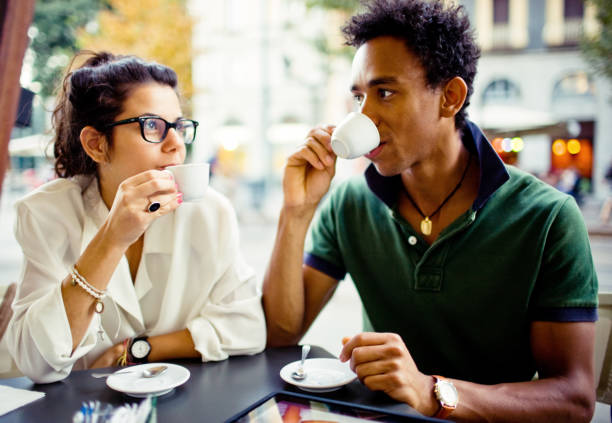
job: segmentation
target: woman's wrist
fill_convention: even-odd
[[[120,260],[125,253],[127,249],[113,242],[111,237],[106,236],[104,224],[90,242],[83,253],[73,265],[78,271],[96,290],[105,291],[111,276]],[[66,287],[72,285],[72,277],[65,279]]]
[[[130,364],[128,358],[128,349],[130,345],[131,341],[131,338],[126,338],[123,342],[116,345],[117,349],[119,353],[116,360],[116,366],[123,367],[129,364]]]
[[[94,239],[98,238],[100,243],[100,247],[107,251],[110,255],[117,254],[121,257],[134,241],[128,239],[124,239],[123,234],[117,234],[114,229],[112,223],[107,219],[102,225],[99,230],[98,233]]]

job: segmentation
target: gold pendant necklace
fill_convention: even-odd
[[[420,228],[422,233],[427,236],[431,234],[432,228],[432,223],[428,216],[424,218],[426,219],[421,220],[420,224]]]
[[[435,211],[428,215],[425,215],[416,203],[412,198],[403,184],[404,192],[410,202],[423,218],[420,223],[420,229],[423,235],[428,236],[432,233],[433,224],[430,218],[437,214],[453,195],[457,192],[465,178],[471,162],[471,154],[469,154],[467,164],[460,179],[458,183],[455,187],[450,193],[436,209]]]

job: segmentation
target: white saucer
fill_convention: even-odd
[[[174,391],[174,388],[158,392],[150,393],[129,393],[131,394],[126,393],[126,395],[137,398],[147,398],[145,397],[151,396],[158,397],[166,395]]]
[[[307,359],[304,364],[304,369],[306,373],[306,378],[298,381],[292,378],[292,374],[299,366],[300,360],[285,365],[280,371],[280,376],[284,381],[293,385],[305,391],[312,392],[330,392],[336,390],[349,383],[355,380],[358,376],[349,368],[349,362],[342,363],[338,359],[324,358],[316,358],[312,359]]]
[[[165,363],[148,363],[129,367],[130,373],[122,373],[127,369],[123,368],[114,373],[106,379],[106,384],[112,389],[126,394],[132,396],[141,398],[149,395],[154,396],[160,396],[171,392],[174,388],[183,384],[190,378],[190,371],[184,367],[175,364]],[[141,376],[142,371],[150,367],[155,367],[163,364],[169,368],[161,375],[151,378],[145,378]]]

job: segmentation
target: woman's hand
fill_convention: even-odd
[[[119,358],[123,355],[125,351],[125,347],[122,341],[121,343],[114,345],[109,348],[100,356],[94,361],[90,367],[91,369],[96,368],[112,367],[116,366]]]
[[[178,192],[173,176],[169,171],[149,170],[125,179],[118,187],[106,224],[108,232],[114,241],[127,248],[138,239],[155,219],[176,209],[182,201],[182,193]],[[154,202],[160,203],[160,208],[153,212],[148,211],[148,206]]]
[[[288,208],[312,208],[316,206],[328,190],[335,171],[336,156],[331,147],[331,135],[335,126],[325,126],[312,129],[309,133],[304,144],[293,154],[288,158],[283,178],[284,206]]]

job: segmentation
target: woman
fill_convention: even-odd
[[[177,92],[177,76],[170,68],[133,57],[99,53],[89,58],[83,66],[66,75],[53,118],[55,133],[55,169],[59,178],[34,191],[17,203],[16,237],[22,247],[25,260],[11,324],[7,332],[11,353],[22,373],[41,384],[66,378],[71,370],[201,356],[203,361],[226,359],[229,355],[258,353],[265,347],[265,322],[253,271],[240,258],[235,213],[226,199],[210,188],[203,202],[184,203],[171,174],[164,168],[185,161],[185,145],[194,141],[197,122],[183,118]]]

